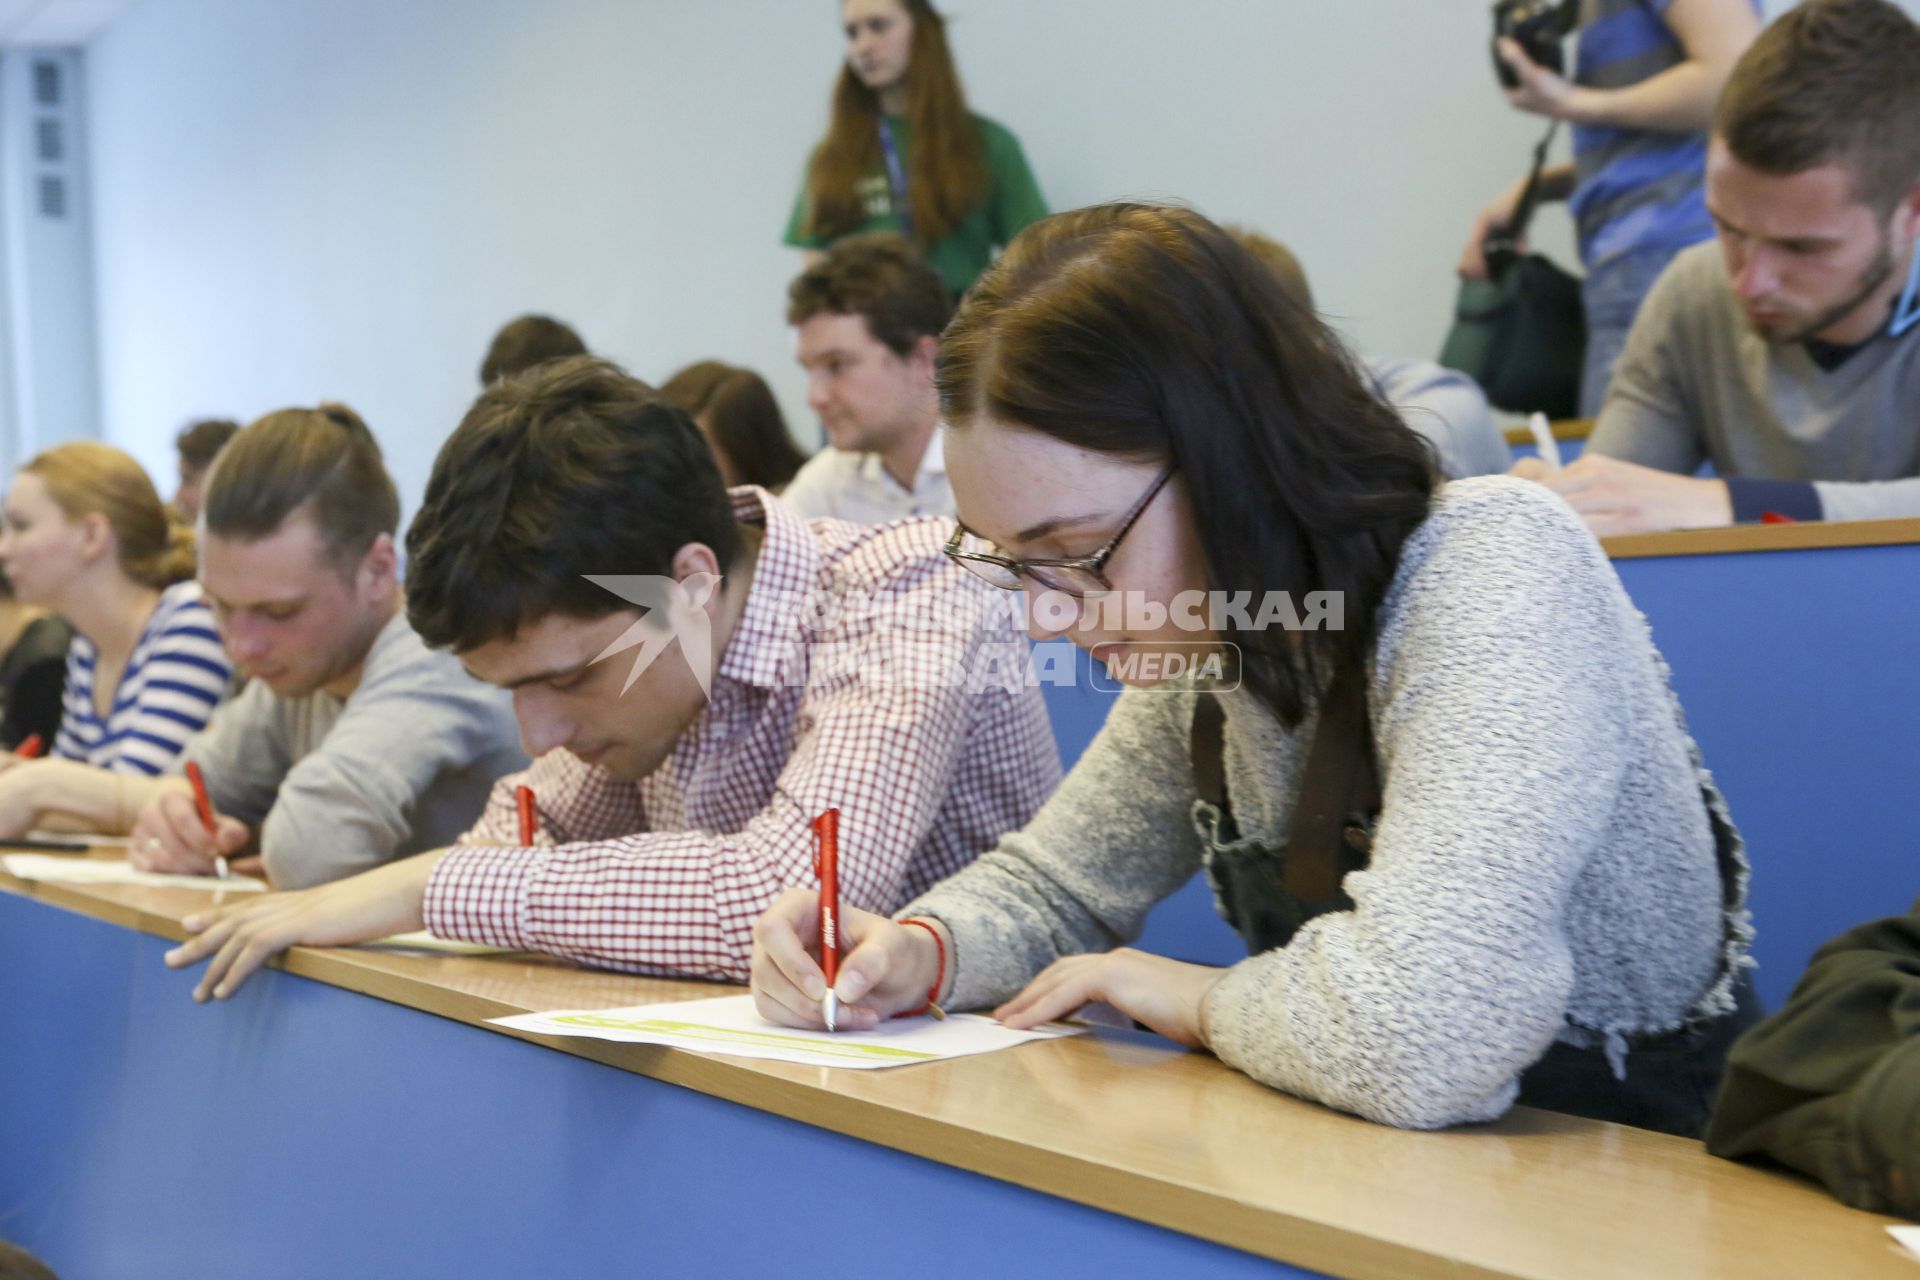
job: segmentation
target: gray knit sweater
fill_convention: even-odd
[[[1703,792],[1718,806],[1646,628],[1593,537],[1555,496],[1522,481],[1485,477],[1447,484],[1409,542],[1383,608],[1368,697],[1385,800],[1368,867],[1344,882],[1355,908],[1310,920],[1287,946],[1234,964],[1208,997],[1212,1048],[1224,1061],[1272,1086],[1389,1124],[1423,1128],[1496,1118],[1514,1103],[1520,1074],[1556,1039],[1605,1047],[1620,1066],[1628,1034],[1663,1031],[1726,1011],[1750,935],[1743,906],[1725,907]],[[954,935],[952,1004],[966,1009],[997,1003],[1061,955],[1107,950],[1137,936],[1147,911],[1201,866],[1189,757],[1192,690],[1129,690],[1060,790],[1027,827],[901,912],[939,918]],[[1249,693],[1225,693],[1227,779],[1242,837],[1284,841],[1312,726],[1289,734]]]

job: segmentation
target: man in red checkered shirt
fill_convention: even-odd
[[[951,523],[927,518],[877,526],[802,521],[762,489],[725,490],[698,428],[649,388],[604,362],[580,356],[490,386],[442,450],[408,537],[408,618],[429,645],[451,648],[477,678],[510,689],[532,768],[501,780],[480,822],[459,844],[308,891],[268,894],[187,920],[194,936],[166,957],[176,967],[212,956],[195,998],[227,997],[269,956],[293,944],[337,945],[423,928],[456,939],[555,953],[584,963],[638,972],[746,980],[753,922],[785,887],[814,884],[810,819],[831,806],[840,809],[840,893],[849,904],[888,914],[1026,823],[1060,779],[1059,761],[1008,596],[978,583],[941,553]],[[517,788],[531,788],[537,833],[520,838]]]

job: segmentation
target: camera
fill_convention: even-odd
[[[1498,39],[1503,36],[1515,40],[1533,62],[1557,74],[1564,74],[1565,66],[1561,42],[1577,24],[1579,0],[1497,0],[1493,7],[1494,27],[1493,61],[1500,84],[1508,89],[1519,88],[1518,76],[1498,53]]]

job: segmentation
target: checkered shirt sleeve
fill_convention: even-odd
[[[536,793],[542,840],[535,848],[459,846],[442,859],[428,886],[425,922],[438,935],[557,954],[587,964],[636,972],[746,981],[754,921],[787,886],[815,886],[810,819],[828,807],[840,808],[840,878],[845,902],[887,914],[1027,821],[1059,781],[1058,759],[1037,690],[954,677],[1026,649],[1019,633],[938,552],[949,525],[921,520],[867,530],[825,521],[813,533],[789,514],[771,512],[752,590],[769,598],[826,580],[837,590],[868,591],[878,607],[851,610],[801,645],[768,624],[751,603],[730,643],[709,705],[661,769],[637,783],[621,780],[557,750],[499,785],[468,841],[517,845],[514,788],[528,784]],[[812,559],[793,543],[818,536]]]

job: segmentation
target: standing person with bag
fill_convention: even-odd
[[[976,286],[943,337],[939,375],[959,522],[947,553],[992,584],[1034,593],[1033,608],[1130,684],[1087,754],[1032,822],[891,919],[842,908],[841,1019],[859,1030],[933,1000],[1029,1027],[1101,1000],[1180,1043],[1203,1046],[1265,1084],[1385,1123],[1423,1129],[1496,1118],[1516,1101],[1675,1132],[1698,1132],[1729,1041],[1756,1013],[1743,965],[1747,942],[1743,848],[1699,760],[1644,624],[1591,536],[1541,492],[1504,476],[1439,484],[1424,444],[1365,384],[1338,339],[1222,229],[1186,209],[1115,204],[1060,215],[1028,229]],[[752,986],[762,1015],[795,1026],[821,1026],[817,894],[792,889],[757,924]],[[1222,970],[1125,950],[1151,908],[1203,867],[1251,958]],[[1144,657],[1173,645],[1235,660],[1231,681],[1155,686]],[[1294,630],[1280,598],[1342,602],[1338,624]]]
[[[962,294],[1004,245],[1025,226],[1047,214],[1046,205],[1016,137],[1002,125],[969,111],[947,41],[944,20],[928,0],[842,0],[841,13],[848,53],[834,90],[828,131],[812,155],[783,240],[816,255],[847,235],[878,231],[897,232],[915,244],[954,295]]]
[[[1568,200],[1577,225],[1581,258],[1587,273],[1582,289],[1587,341],[1577,410],[1583,418],[1597,415],[1611,371],[1642,298],[1675,253],[1714,234],[1702,195],[1707,129],[1720,88],[1761,25],[1756,0],[1563,0],[1555,7],[1524,0],[1496,4],[1497,53],[1508,102],[1516,109],[1573,125],[1574,162],[1539,169],[1538,200]],[[1473,225],[1457,269],[1466,280],[1485,280],[1490,272],[1483,245],[1516,223],[1527,181],[1511,185],[1482,210]],[[1578,55],[1571,81],[1559,74],[1558,34],[1571,26],[1579,32]]]
[[[1438,363],[1466,374],[1483,388],[1491,404],[1511,411],[1543,414],[1550,418],[1570,418],[1579,414],[1583,363],[1589,348],[1581,281],[1544,255],[1526,252],[1525,234],[1542,198],[1546,157],[1559,126],[1556,120],[1535,148],[1533,164],[1510,219],[1480,245],[1486,266],[1482,276],[1461,281],[1452,324]]]
[[[1580,459],[1550,474],[1529,458],[1512,468],[1562,495],[1598,536],[1757,522],[1771,514],[1801,521],[1888,519],[1920,515],[1920,441],[1912,408],[1920,399],[1920,55],[1920,24],[1890,0],[1804,0],[1769,26],[1742,57],[1720,98],[1708,154],[1707,193],[1719,240],[1683,251],[1648,295],[1615,372],[1609,396]]]

